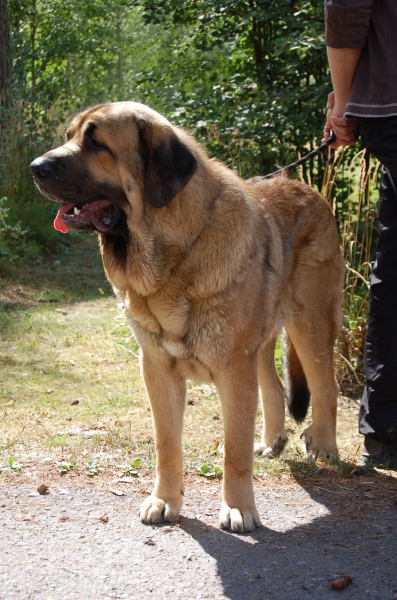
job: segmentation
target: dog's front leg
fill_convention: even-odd
[[[141,505],[140,514],[141,521],[146,524],[155,523],[166,521],[172,522],[178,519],[184,491],[183,476],[182,434],[186,392],[186,381],[178,375],[172,367],[171,359],[162,357],[154,362],[148,355],[142,352],[141,359],[141,368],[151,405],[153,419],[156,455],[156,479],[154,488],[151,494]]]
[[[224,417],[225,439],[223,462],[224,473],[223,478],[222,500],[219,523],[221,528],[239,532],[252,531],[261,524],[259,515],[255,505],[253,486],[253,446],[256,414],[258,403],[258,386],[256,364],[256,357],[238,357],[229,363],[220,367],[214,375],[215,382],[221,399]]]

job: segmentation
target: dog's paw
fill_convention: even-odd
[[[306,457],[309,463],[313,463],[318,459],[330,459],[336,462],[339,460],[338,450],[334,442],[330,442],[326,443],[317,436],[313,435],[311,426],[304,430],[300,437],[304,440],[306,455]]]
[[[180,508],[179,506],[173,506],[171,502],[167,502],[155,496],[150,496],[141,504],[140,511],[140,519],[143,524],[156,524],[164,522],[174,522],[178,520]]]
[[[269,446],[262,442],[254,444],[254,454],[261,455],[268,458],[272,458],[280,455],[284,449],[286,444],[288,440],[288,437],[282,437],[281,435],[275,438],[271,446]]]
[[[240,509],[236,508],[231,508],[224,502],[222,502],[219,520],[219,525],[221,529],[229,530],[240,533],[248,532],[252,531],[256,528],[261,526],[259,514],[255,506],[253,507]]]

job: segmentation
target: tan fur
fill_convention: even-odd
[[[65,151],[69,158],[67,178],[83,168],[88,185],[110,186],[120,198],[126,217],[128,242],[117,246],[113,237],[99,233],[102,257],[107,276],[122,299],[141,348],[141,366],[152,409],[155,433],[157,476],[153,492],[141,507],[141,519],[145,524],[177,519],[182,504],[183,484],[182,432],[187,378],[201,379],[214,382],[221,398],[225,426],[224,471],[220,526],[237,531],[250,531],[260,524],[254,500],[252,479],[255,420],[260,382],[264,418],[262,438],[255,450],[269,456],[280,453],[285,444],[283,387],[274,365],[274,342],[284,326],[296,357],[294,369],[303,368],[312,397],[313,424],[303,432],[309,457],[336,455],[336,408],[338,389],[333,370],[333,347],[341,322],[343,265],[334,218],[328,204],[307,185],[281,177],[264,181],[259,178],[246,182],[221,164],[209,158],[191,137],[145,106],[129,102],[94,107],[79,115],[69,128],[67,145],[44,155],[55,161]],[[152,159],[152,149],[165,148],[174,135],[194,157],[198,166],[184,187],[162,208],[154,208],[146,199],[152,164],[146,174],[139,148],[142,135]],[[95,139],[105,145],[108,151],[94,153],[85,149],[84,135],[89,123],[95,123]],[[59,182],[44,182],[40,187],[49,197],[74,202],[60,193]]]

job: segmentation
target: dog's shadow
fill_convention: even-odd
[[[319,599],[336,598],[336,592],[331,589],[331,582],[343,574],[353,577],[353,583],[342,592],[345,599],[372,598],[384,599],[397,597],[397,575],[394,567],[396,550],[395,528],[396,510],[395,502],[390,496],[390,489],[396,480],[386,475],[377,473],[373,479],[367,477],[345,495],[338,485],[328,485],[325,478],[322,485],[305,484],[304,480],[298,479],[303,495],[308,494],[308,508],[315,506],[320,515],[296,527],[289,521],[289,528],[282,526],[282,499],[277,511],[281,517],[277,522],[277,530],[265,525],[249,534],[233,534],[222,531],[199,520],[183,517],[179,527],[193,537],[209,556],[216,561],[217,573],[223,588],[223,596],[232,600],[255,600],[276,597],[280,600]],[[277,498],[266,497],[257,490],[257,505],[264,523],[270,506]],[[375,494],[377,503],[372,502]]]

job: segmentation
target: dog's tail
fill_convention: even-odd
[[[303,421],[307,414],[310,398],[310,393],[304,371],[295,349],[287,333],[285,331],[284,338],[283,367],[284,377],[284,383],[287,402],[291,416],[299,423]]]

